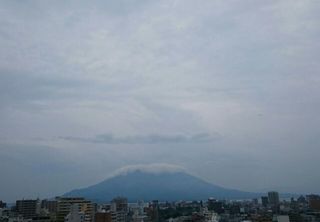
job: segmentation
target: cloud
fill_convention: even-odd
[[[203,143],[212,142],[215,138],[214,138],[208,134],[204,133],[196,134],[190,136],[182,135],[160,135],[156,134],[146,135],[139,135],[123,137],[116,137],[111,134],[104,134],[98,135],[93,138],[68,137],[58,137],[61,139],[69,141],[78,142],[96,143],[115,144],[156,144],[179,143]]]
[[[54,147],[43,146],[34,144],[14,144],[0,143],[0,175],[7,175],[5,180],[1,180],[0,188],[1,197],[8,201],[12,202],[23,197],[28,198],[32,198],[36,196],[40,198],[48,198],[59,194],[65,192],[65,187],[73,188],[77,185],[74,181],[81,178],[79,175],[83,174],[81,163],[73,160],[66,150],[61,149],[57,149]],[[36,186],[41,182],[42,186]]]
[[[31,74],[27,72],[10,70],[2,69],[0,68],[1,79],[0,84],[0,100],[3,106],[6,105],[26,104],[39,101],[44,102],[55,100],[63,100],[62,97],[66,97],[71,98],[79,97],[79,92],[77,92],[80,88],[88,85],[88,81],[77,79],[73,79],[61,77],[49,76],[38,76]]]
[[[25,146],[24,152],[16,152],[14,148],[6,149],[7,159],[2,159],[3,174],[18,178],[28,174],[31,181],[40,181],[28,190],[36,197],[37,190],[43,188],[41,175],[48,174],[48,183],[56,180],[65,167],[75,177],[62,177],[59,190],[67,189],[66,180],[85,185],[98,180],[115,169],[126,165],[143,163],[164,162],[186,166],[198,175],[221,185],[252,191],[258,187],[298,184],[302,190],[319,191],[320,177],[314,177],[319,166],[320,104],[319,45],[320,27],[319,1],[284,1],[206,0],[196,3],[192,0],[176,1],[123,1],[99,0],[91,2],[79,1],[19,1],[13,0],[0,2],[0,140],[14,144],[19,143]],[[50,158],[56,150],[46,149],[33,149],[34,145],[58,148],[68,160],[59,163],[60,158]],[[4,192],[15,196],[17,190],[23,190],[23,185],[11,190],[9,181]],[[75,173],[72,160],[80,164],[77,168],[82,175]],[[15,166],[29,172],[18,171]],[[55,168],[57,174],[48,173]],[[296,163],[302,163],[297,170]],[[5,186],[1,182],[0,191]],[[250,180],[253,174],[256,180]]]
[[[184,167],[177,165],[165,163],[154,163],[152,164],[143,164],[131,165],[125,166],[119,169],[115,170],[116,171],[112,173],[111,177],[117,176],[120,175],[125,175],[129,173],[138,171],[155,174],[166,173],[172,173],[181,172],[185,172],[186,170]]]

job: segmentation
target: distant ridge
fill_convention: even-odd
[[[219,199],[246,199],[257,198],[263,195],[262,193],[258,193],[246,192],[233,189],[224,188],[207,182],[201,179],[181,171],[154,172],[135,169],[124,173],[120,173],[97,184],[81,189],[75,189],[63,195],[68,197],[79,196],[98,202],[108,202],[116,196],[122,196],[127,197],[129,201],[145,200],[146,201],[154,200],[165,201],[190,200],[203,200],[212,197]]]

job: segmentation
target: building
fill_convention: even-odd
[[[202,212],[202,213],[204,217],[204,221],[213,222],[218,222],[220,218],[219,217],[217,213],[211,210],[209,210],[206,208],[204,208]]]
[[[262,205],[265,207],[267,207],[269,202],[268,199],[268,197],[267,196],[263,196],[261,197]]]
[[[45,200],[47,199],[41,201],[41,208],[43,209],[47,209],[49,213],[56,213],[57,211],[57,201],[55,200]]]
[[[311,194],[312,195],[307,195],[307,197],[308,203],[310,208],[314,210],[320,210],[320,197],[319,195]]]
[[[36,217],[39,212],[40,208],[39,201],[38,199],[36,200],[17,200],[16,203],[16,208],[18,213],[22,215],[24,219],[31,219],[34,217]]]
[[[70,211],[65,218],[64,222],[84,222],[85,220],[85,213],[81,211],[81,206],[78,204],[72,204],[71,207]]]
[[[150,206],[149,208],[148,215],[151,221],[154,222],[159,222],[159,201],[157,200],[153,200],[149,206]]]
[[[300,203],[306,203],[307,202],[305,197],[302,195],[299,197],[298,196],[297,202]]]
[[[95,215],[95,222],[112,222],[112,216],[111,212],[97,212]]]
[[[23,215],[18,215],[20,216],[11,217],[7,218],[6,222],[25,222],[31,220],[29,219],[25,219],[21,216]]]
[[[57,222],[63,222],[65,221],[65,217],[71,212],[71,209],[73,205],[77,204],[79,211],[80,211],[84,213],[84,222],[92,222],[94,221],[94,217],[95,209],[94,205],[92,202],[80,197],[58,197],[56,198],[57,202],[57,216],[56,218]]]
[[[271,191],[269,192],[268,193],[268,198],[269,204],[273,205],[274,206],[279,205],[279,193],[275,191]]]
[[[51,222],[52,221],[50,217],[48,216],[37,216],[32,218],[32,222]]]
[[[0,208],[6,208],[6,203],[0,200]]]
[[[125,222],[127,221],[128,207],[128,202],[126,198],[120,197],[116,197],[118,198],[114,198],[111,202],[111,206],[112,220],[114,222]]]
[[[224,212],[223,207],[223,205],[221,201],[218,201],[213,198],[209,198],[207,204],[208,210],[213,211],[219,214],[220,214]]]
[[[277,216],[276,217],[276,221],[279,222],[290,222],[289,217],[288,215],[279,215]]]

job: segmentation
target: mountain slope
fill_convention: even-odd
[[[127,197],[129,201],[134,201],[142,199],[147,201],[156,199],[162,201],[189,200],[195,200],[206,199],[209,197],[213,197],[219,199],[241,199],[259,197],[261,194],[240,191],[221,187],[211,184],[191,175],[182,172],[168,173],[150,173],[137,170],[138,171],[131,172],[124,175],[119,175],[105,180],[95,185],[86,188],[74,190],[63,195],[68,197],[75,196],[79,196],[99,202],[107,202],[116,196],[123,196]]]

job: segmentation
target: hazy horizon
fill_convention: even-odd
[[[195,2],[190,0],[182,1],[126,0],[108,1],[22,1],[0,1],[0,173],[2,177],[0,184],[0,200],[11,202],[23,198],[51,197],[62,194],[76,188],[89,186],[105,179],[121,168],[134,165],[142,167],[154,164],[163,164],[180,168],[209,182],[224,187],[254,192],[273,190],[289,193],[320,193],[320,137],[320,62],[320,1],[283,1],[220,0]]]

